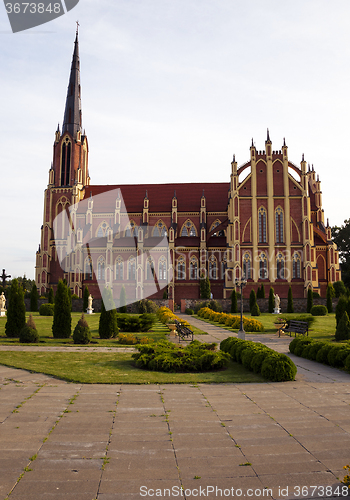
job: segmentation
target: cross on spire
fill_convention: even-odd
[[[76,30],[76,34],[78,35],[79,25],[80,27],[79,21],[76,21],[77,26]]]

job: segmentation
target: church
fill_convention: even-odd
[[[327,284],[341,279],[338,250],[331,237],[331,228],[322,208],[321,182],[313,167],[308,166],[303,154],[299,166],[290,160],[285,139],[280,149],[274,151],[268,130],[264,150],[257,150],[252,139],[247,162],[238,166],[234,155],[226,183],[192,183],[112,185],[93,185],[88,168],[88,139],[82,124],[79,45],[77,31],[70,74],[62,128],[58,127],[55,135],[52,163],[44,196],[44,211],[40,245],[36,255],[36,283],[40,294],[45,294],[51,286],[55,291],[59,279],[66,279],[73,293],[81,298],[86,284],[94,298],[99,298],[104,287],[110,287],[116,300],[123,285],[130,303],[145,297],[173,299],[177,304],[182,299],[200,299],[200,278],[208,275],[214,299],[229,298],[239,279],[247,280],[245,296],[263,283],[266,291],[271,285],[282,298],[287,296],[290,285],[295,298],[306,297],[309,288],[325,297]]]

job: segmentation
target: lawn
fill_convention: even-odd
[[[22,352],[0,351],[0,364],[8,366],[46,374],[71,382],[82,383],[117,384],[123,383],[132,384],[201,383],[237,383],[266,382],[262,377],[246,370],[242,365],[231,362],[226,370],[201,373],[168,373],[142,370],[134,367],[131,353],[110,353],[86,352],[82,353],[72,352]]]
[[[309,328],[309,336],[315,340],[328,341],[334,340],[336,322],[335,321],[335,313],[331,313],[326,316],[316,316],[314,321]],[[266,313],[262,313],[259,317],[254,316],[253,318],[259,321],[263,324],[265,330],[260,334],[276,334],[276,328],[273,323],[276,319],[276,315]],[[239,330],[233,330],[225,325],[194,316],[197,318],[208,323],[227,329],[227,330],[236,332]],[[292,314],[282,314],[283,318],[295,317],[296,313]],[[251,317],[250,313],[244,313],[244,317]],[[249,336],[249,331],[245,333]],[[254,331],[251,333],[257,335]],[[303,314],[304,317],[307,314]]]

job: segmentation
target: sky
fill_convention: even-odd
[[[62,123],[77,20],[79,24],[83,124],[89,141],[89,170],[92,184],[168,183],[173,182],[229,182],[233,153],[239,165],[248,160],[252,137],[258,150],[263,149],[268,127],[274,149],[281,149],[285,137],[290,161],[299,165],[303,154],[320,176],[325,214],[331,226],[340,225],[350,217],[349,185],[350,81],[350,2],[345,0],[180,0],[80,0],[77,6],[62,17],[41,26],[13,34],[6,13],[4,3],[0,4],[0,271],[4,268],[12,277],[25,275],[34,279],[35,255],[38,248],[43,215],[43,194],[48,182],[48,172],[51,164],[55,129]]]

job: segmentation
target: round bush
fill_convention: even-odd
[[[323,305],[315,305],[311,308],[310,312],[312,315],[313,316],[325,316],[328,314],[327,307]]]
[[[301,356],[303,351],[306,346],[312,343],[312,339],[300,338],[300,340],[298,344],[296,346],[294,350],[294,354],[297,356]]]
[[[350,346],[341,346],[337,345],[339,346],[335,346],[329,351],[328,356],[328,364],[333,367],[342,368],[347,357],[350,353]]]
[[[189,308],[186,308],[185,313],[188,315],[193,315],[194,313],[193,309]]]
[[[281,381],[289,381],[294,380],[297,372],[297,368],[290,358],[284,354],[277,353],[273,353],[266,357],[262,364],[261,371],[261,375],[265,378],[269,380],[278,382]]]
[[[252,307],[251,312],[251,316],[260,316],[261,314],[260,309],[257,303],[258,302],[255,302]]]
[[[86,344],[90,343],[92,338],[89,326],[84,317],[83,313],[82,316],[79,320],[74,330],[73,334],[73,338],[74,344]]]
[[[330,350],[334,347],[333,345],[329,343],[325,343],[325,344],[317,353],[316,357],[316,361],[324,364],[328,364],[328,354]]]
[[[49,303],[45,303],[41,305],[39,309],[39,314],[43,316],[53,316],[54,314],[54,304]]]
[[[238,360],[236,354],[236,350],[245,343],[245,341],[241,339],[236,338],[234,344],[233,342],[230,348],[229,353],[231,356],[232,360],[238,362]]]
[[[242,355],[244,350],[254,345],[254,342],[250,341],[245,341],[243,340],[237,347],[235,351],[235,357],[237,362],[242,363]]]
[[[19,340],[20,343],[37,343],[39,340],[39,335],[36,329],[35,328],[31,328],[27,323],[20,331]]]
[[[242,365],[246,368],[250,370],[252,370],[252,368],[251,364],[253,359],[255,355],[263,350],[263,348],[258,344],[253,345],[255,346],[250,346],[243,351],[241,357],[242,361]]]
[[[316,358],[318,351],[326,344],[323,342],[319,341],[315,341],[310,344],[310,347],[308,351],[308,359],[312,360],[316,360]]]
[[[271,349],[265,347],[265,349],[260,349],[260,351],[256,352],[251,361],[251,369],[252,369],[254,373],[261,373],[261,368],[264,361],[271,353]]]

